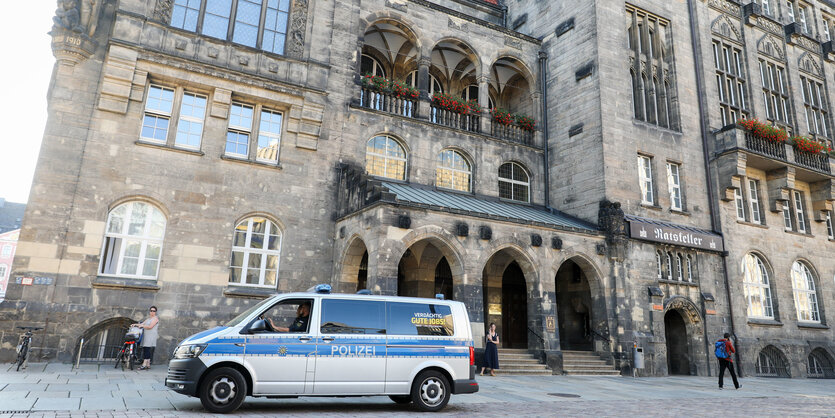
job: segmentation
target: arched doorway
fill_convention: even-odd
[[[492,323],[496,324],[503,348],[514,348],[525,349],[529,348],[529,344],[537,341],[529,341],[529,325],[528,320],[533,308],[528,306],[530,286],[535,280],[535,270],[526,255],[514,247],[508,247],[500,250],[491,255],[485,264],[482,273],[482,282],[484,299],[485,327]]]
[[[567,260],[558,270],[556,278],[556,294],[558,326],[560,341],[560,349],[565,350],[593,351],[592,318],[592,301],[589,283],[581,267],[572,260]]]
[[[368,265],[368,253],[369,252],[365,251],[360,262],[357,277],[357,291],[367,289]]]
[[[456,257],[454,252],[442,241],[438,239],[426,239],[417,242],[410,246],[403,254],[398,265],[398,280],[397,295],[402,296],[433,298],[438,294],[443,294],[445,299],[450,300],[454,299],[454,271],[460,272],[460,265],[456,266]]]
[[[502,279],[502,330],[504,330],[503,347],[508,348],[528,348],[527,333],[527,293],[524,275],[518,263],[512,261],[503,272]]]
[[[666,345],[667,351],[667,359],[668,373],[672,375],[690,375],[690,359],[688,338],[685,320],[681,315],[678,310],[669,310],[664,316]]]
[[[452,272],[449,263],[444,256],[437,264],[435,271],[435,289],[434,291],[435,295],[441,294],[444,295],[444,299],[448,300],[453,298],[453,281]]]
[[[354,236],[345,250],[342,257],[340,272],[338,278],[339,292],[352,293],[367,288],[369,254],[366,246],[363,240],[358,236]]]

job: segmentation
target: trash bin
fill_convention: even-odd
[[[637,346],[633,348],[633,369],[644,369],[644,359],[643,348]]]

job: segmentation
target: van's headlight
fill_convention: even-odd
[[[180,359],[195,358],[199,356],[207,346],[207,344],[192,344],[190,345],[182,345],[177,347],[174,352],[174,359]]]

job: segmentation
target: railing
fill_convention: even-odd
[[[481,132],[480,125],[480,116],[477,114],[460,114],[435,106],[433,103],[430,108],[431,110],[430,121],[437,124],[464,130],[471,132]]]
[[[387,93],[376,91],[363,87],[361,88],[360,105],[363,107],[395,114],[407,117],[416,117],[418,108],[416,99],[407,99],[394,94]]]
[[[533,145],[534,132],[523,129],[519,126],[514,124],[504,125],[491,120],[491,135],[492,135],[498,138],[527,145]]]
[[[745,136],[745,147],[750,150],[783,160],[786,160],[786,152],[784,144],[780,143],[777,143],[763,139],[757,137],[746,131]]]
[[[540,334],[535,331],[530,327],[528,327],[528,331],[538,338],[539,341],[544,344],[545,340],[544,339]]]
[[[829,158],[828,154],[824,152],[815,154],[815,153],[806,152],[794,147],[795,162],[799,165],[819,171],[829,173],[831,172]]]

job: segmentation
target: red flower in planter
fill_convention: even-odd
[[[510,125],[513,122],[514,118],[510,113],[502,109],[495,108],[490,110],[491,112],[493,121],[501,125],[506,126]]]
[[[801,136],[793,136],[791,140],[795,148],[801,151],[813,154],[817,154],[822,153],[825,149],[829,152],[831,152],[831,149],[816,141],[810,138],[805,137]]]
[[[737,125],[749,132],[755,137],[777,143],[782,143],[787,142],[788,135],[784,129],[774,127],[753,119],[744,119],[737,121]]]
[[[472,109],[469,103],[460,98],[455,97],[442,93],[435,93],[432,98],[432,103],[438,107],[451,112],[461,114],[468,114]]]
[[[518,114],[513,116],[514,117],[518,126],[522,129],[526,131],[534,131],[536,126],[536,121],[532,118],[526,115]]]

